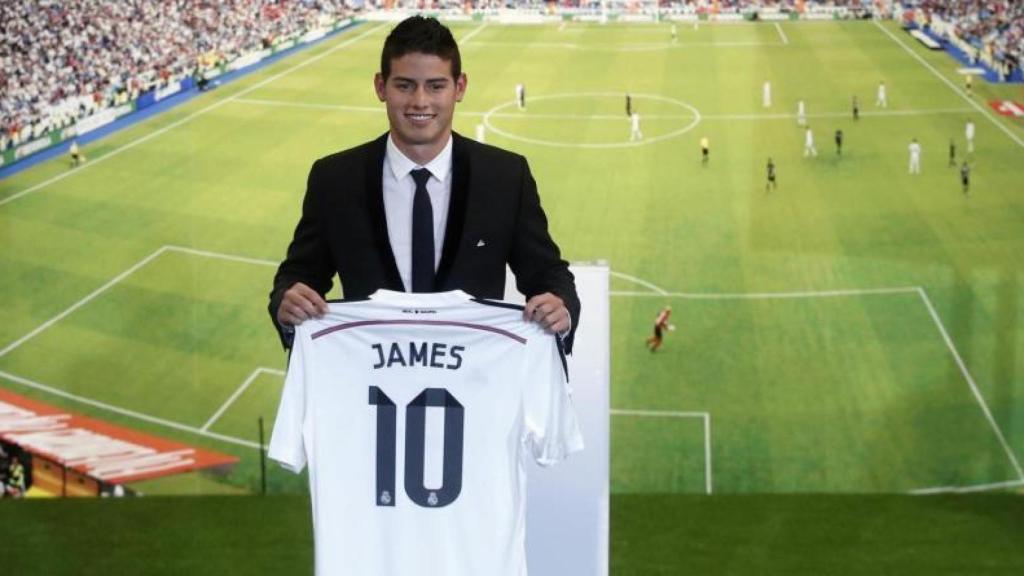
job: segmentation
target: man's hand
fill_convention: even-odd
[[[536,321],[549,331],[556,334],[563,334],[571,328],[571,318],[568,310],[560,297],[548,292],[531,297],[526,304],[524,311],[524,319],[530,321]]]
[[[320,317],[328,311],[327,303],[316,291],[301,282],[297,282],[288,289],[283,295],[282,300],[277,312],[277,321],[283,325],[296,326],[308,319]]]

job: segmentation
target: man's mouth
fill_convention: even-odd
[[[433,114],[417,113],[411,114],[406,114],[406,117],[414,122],[426,122],[432,120],[437,115]]]

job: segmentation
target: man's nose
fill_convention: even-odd
[[[413,96],[413,105],[418,106],[426,106],[429,102],[429,97],[426,86],[420,86],[415,89]]]

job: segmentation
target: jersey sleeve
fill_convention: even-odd
[[[299,329],[296,334],[290,356],[283,390],[269,447],[268,456],[290,471],[300,473],[306,465],[306,458],[303,439],[303,430],[305,421],[306,377],[307,360],[305,356],[310,347],[307,334]]]
[[[542,466],[554,465],[570,454],[583,449],[583,440],[579,429],[568,383],[565,358],[555,337],[547,334],[531,337],[527,343],[528,350],[523,375],[523,411],[525,422],[524,441],[534,460]]]

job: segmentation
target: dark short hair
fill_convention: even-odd
[[[419,53],[433,55],[451,63],[452,77],[456,79],[461,75],[461,60],[458,46],[450,30],[435,18],[416,15],[403,20],[389,34],[385,41],[381,56],[381,75],[386,81],[391,73],[391,61],[410,53]]]

